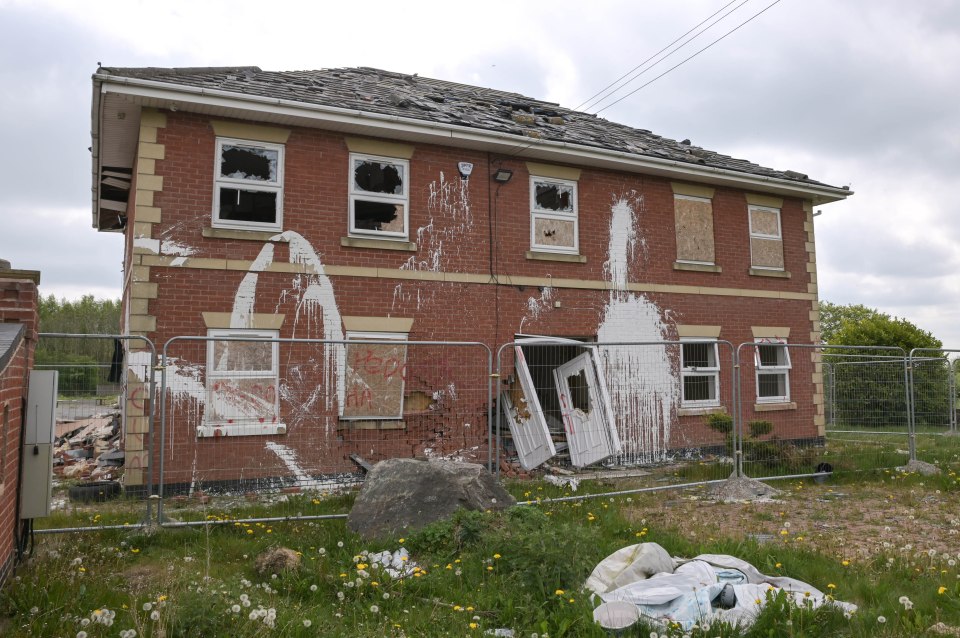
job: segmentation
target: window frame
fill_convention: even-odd
[[[681,404],[681,408],[698,408],[717,407],[721,406],[720,395],[720,370],[718,340],[699,337],[680,337]],[[688,400],[685,395],[685,379],[691,377],[704,377],[713,378],[715,399],[698,400],[694,399]],[[706,367],[686,366],[686,359],[684,345],[700,344],[712,347],[714,365]]]
[[[530,175],[529,182],[529,195],[531,216],[530,221],[530,251],[543,252],[559,254],[579,254],[579,221],[578,182],[574,180]],[[536,240],[536,222],[540,219],[545,219],[568,222],[573,222],[573,247],[538,244]],[[572,197],[572,212],[561,212],[539,207],[536,201],[536,187],[537,183],[541,183],[571,187]]]
[[[280,144],[226,137],[217,137],[216,142],[214,162],[214,196],[212,218],[212,227],[239,230],[281,231],[283,227],[283,202],[284,180],[285,146]],[[278,152],[276,181],[261,181],[221,176],[223,145],[263,149]],[[276,221],[271,223],[237,220],[220,220],[221,188],[230,188],[242,191],[255,192],[276,192]]]
[[[405,342],[409,340],[409,334],[400,332],[381,332],[365,330],[363,331],[346,331],[344,335],[345,344],[344,353],[344,376],[346,380],[346,369],[350,364],[350,344],[352,340],[360,341]],[[404,417],[406,381],[404,372],[400,380],[400,404],[398,414],[386,416],[380,415],[344,415],[344,409],[347,405],[341,405],[339,411],[339,420],[348,422],[367,421],[401,421]],[[408,359],[408,349],[404,344],[404,359],[402,368],[405,369]]]
[[[755,372],[755,385],[756,403],[761,404],[777,404],[790,402],[790,370],[792,370],[792,363],[786,339],[774,338],[757,338],[755,342],[754,352]],[[784,375],[784,394],[761,397],[760,393],[761,387],[760,376]],[[777,365],[763,365],[759,350],[764,346],[780,348],[784,355],[784,362]]]
[[[753,253],[753,239],[779,241],[781,246],[781,254],[783,249],[782,225],[781,208],[751,204],[748,207],[748,226],[750,243],[751,259],[751,268],[758,270],[785,271],[785,265],[780,267],[757,265]],[[777,225],[777,235],[772,235],[755,231],[753,225],[753,214],[754,210],[772,213],[776,213]]]
[[[408,159],[372,154],[351,152],[349,156],[347,176],[348,182],[348,236],[368,239],[399,240],[409,241],[409,223],[410,163]],[[403,167],[402,184],[403,191],[400,195],[381,193],[374,193],[356,189],[355,170],[355,160],[368,161],[384,164],[391,164]],[[403,224],[404,228],[402,232],[359,229],[355,227],[355,204],[357,200],[385,203],[403,204]]]
[[[198,437],[216,436],[236,436],[281,434],[287,431],[280,418],[279,375],[279,330],[215,328],[207,330],[207,356],[205,380],[205,407],[203,421],[198,428]],[[209,411],[213,401],[214,383],[219,379],[268,379],[273,386],[274,404],[272,423],[261,422],[259,418],[251,417],[228,419],[211,419]],[[232,338],[241,343],[259,339],[270,340],[271,354],[271,365],[269,371],[217,370],[214,362],[216,343],[224,340]]]

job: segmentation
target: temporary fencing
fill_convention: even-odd
[[[38,370],[55,370],[58,374],[58,392],[53,445],[54,493],[50,516],[37,520],[37,533],[140,526],[151,518],[151,501],[139,498],[152,492],[155,482],[153,468],[140,464],[148,456],[153,444],[151,425],[154,421],[154,394],[152,370],[156,361],[155,346],[150,340],[139,336],[54,333],[40,333],[34,367]],[[140,487],[124,495],[119,480],[122,475]]]
[[[207,504],[214,497],[219,504],[248,510],[244,517],[266,516],[265,502],[272,503],[269,516],[307,516],[321,505],[318,496],[362,481],[363,473],[378,461],[393,458],[451,458],[483,463],[492,468],[490,437],[490,351],[483,343],[408,341],[390,335],[342,340],[251,338],[248,332],[224,332],[208,337],[176,337],[164,344],[162,362],[160,445],[156,460],[160,469],[159,496],[167,514],[183,505],[179,519],[198,515],[191,503]]]
[[[182,336],[168,340],[159,359],[149,339],[118,335],[42,334],[36,367],[60,372],[57,424],[59,489],[53,516],[39,523],[38,532],[125,528],[156,522],[170,526],[312,518],[341,518],[321,496],[359,482],[374,463],[389,458],[446,458],[477,462],[508,477],[546,466],[617,469],[640,491],[713,484],[733,474],[758,478],[812,476],[828,472],[897,467],[912,459],[938,461],[946,448],[937,442],[957,431],[958,350],[913,350],[790,344],[773,338],[739,345],[704,337],[660,342],[607,343],[539,337],[518,339],[499,348],[495,357],[485,343],[408,341],[400,335],[369,333],[345,340],[279,339],[274,333],[224,330],[205,337]],[[122,496],[107,507],[97,502],[119,495],[121,483],[96,480],[122,473]]]

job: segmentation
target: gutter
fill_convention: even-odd
[[[569,158],[569,163],[577,163],[577,159],[586,160],[615,169],[652,172],[669,177],[709,183],[752,187],[760,190],[811,199],[818,205],[844,199],[853,193],[849,190],[828,186],[819,186],[716,167],[696,166],[683,162],[596,148],[573,143],[538,139],[518,140],[516,135],[493,131],[480,131],[474,128],[440,123],[395,115],[388,115],[220,90],[186,86],[149,80],[94,74],[94,161],[97,162],[98,107],[102,100],[97,94],[114,93],[168,102],[173,106],[185,103],[323,122],[329,122],[382,130],[385,137],[396,137],[397,131],[438,140],[469,142],[497,149],[509,155],[519,156],[529,150],[550,152]],[[98,178],[96,166],[94,180]]]

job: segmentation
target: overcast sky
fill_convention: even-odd
[[[960,219],[954,199],[960,169],[960,2],[944,0],[903,1],[757,0],[646,0],[642,2],[459,3],[455,2],[283,2],[140,0],[70,2],[0,0],[0,176],[0,256],[19,268],[42,270],[41,293],[69,297],[120,297],[121,236],[96,232],[91,225],[90,131],[91,77],[97,66],[259,66],[267,71],[367,66],[518,92],[573,108],[722,8],[734,12],[631,84],[619,96],[647,82],[770,6],[768,10],[670,73],[602,112],[601,116],[777,169],[791,169],[836,186],[848,185],[857,193],[847,201],[823,206],[816,220],[820,298],[839,303],[861,303],[913,321],[952,347],[960,348]]]

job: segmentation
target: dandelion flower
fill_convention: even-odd
[[[558,589],[555,591],[555,595],[561,596],[564,595],[565,591],[562,589]]]
[[[940,586],[937,591],[938,595],[943,595],[947,590],[948,589],[944,586]]]

